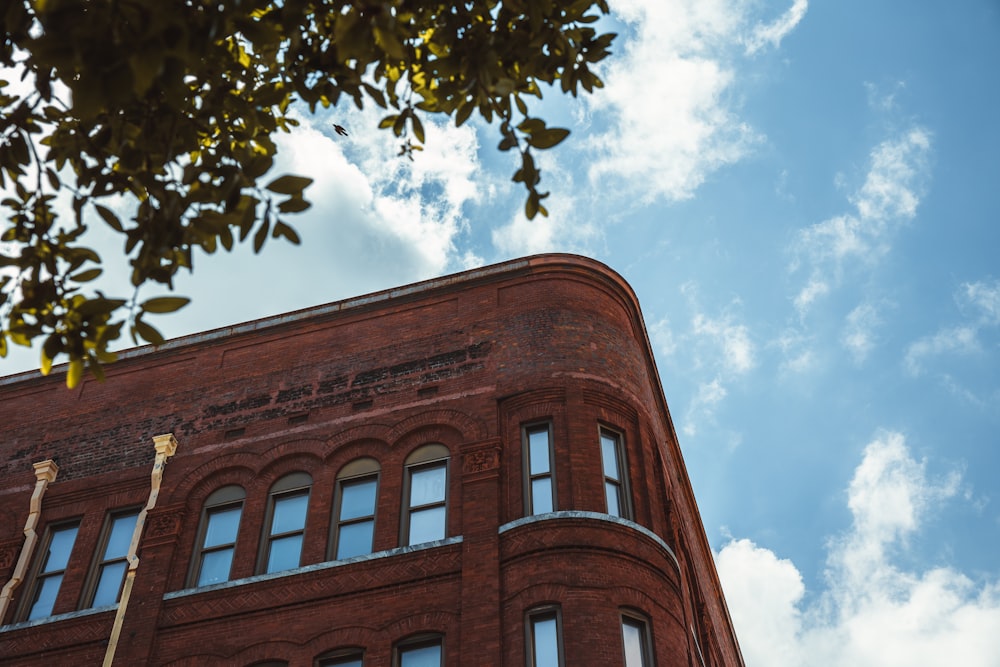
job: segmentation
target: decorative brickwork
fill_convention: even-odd
[[[99,664],[111,631],[115,608],[81,609],[93,581],[109,512],[143,506],[150,491],[150,437],[172,432],[180,444],[162,473],[158,502],[148,515],[138,548],[139,560],[114,655],[114,665],[247,665],[271,659],[304,666],[340,648],[363,651],[365,667],[391,667],[395,648],[413,638],[440,637],[445,666],[520,666],[526,661],[526,613],[541,606],[558,611],[566,666],[623,667],[622,614],[647,624],[657,667],[741,666],[742,662],[634,295],[621,277],[593,260],[565,255],[546,255],[520,260],[133,351],[108,368],[108,380],[67,392],[59,372],[0,378],[0,518],[0,574],[11,571],[19,551],[29,500],[32,462],[56,458],[61,474],[48,488],[36,531],[67,521],[80,522],[50,617],[27,622],[19,596],[33,594],[32,568],[0,624],[0,654],[5,665]],[[608,515],[607,470],[602,461],[601,429],[618,437],[621,468],[613,473],[628,510],[622,517]],[[552,484],[553,511],[526,517],[525,484]],[[536,433],[539,425],[549,436],[529,473],[525,432]],[[267,573],[268,548],[279,549],[290,569]],[[276,515],[285,479],[302,480]],[[329,551],[347,544],[352,555],[337,562]],[[429,542],[408,546],[401,536],[428,535]]]

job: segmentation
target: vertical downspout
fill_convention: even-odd
[[[139,513],[127,556],[128,568],[103,664],[104,667],[110,667],[113,661],[134,582],[136,570],[139,563],[137,555],[138,546],[143,530],[148,511],[154,508],[157,500],[164,468],[168,459],[175,453],[178,443],[172,433],[163,435],[154,436],[155,458],[151,476],[151,490],[146,505]]]
[[[31,560],[38,541],[38,536],[35,530],[41,515],[41,507],[42,499],[49,483],[55,480],[59,468],[53,460],[49,459],[33,464],[36,480],[36,484],[29,505],[29,512],[23,532],[26,538],[21,550],[18,561],[10,579],[0,592],[0,623],[2,623],[13,596],[13,592],[22,582]]]

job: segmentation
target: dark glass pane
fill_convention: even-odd
[[[616,516],[621,516],[618,491],[619,487],[613,483],[607,482],[605,483],[607,506],[607,513]]]
[[[48,550],[42,571],[43,573],[48,572],[60,571],[65,569],[69,559],[78,529],[78,525],[74,525],[53,530],[51,533],[51,537]]]
[[[534,667],[558,667],[558,640],[557,625],[555,616],[532,619]]]
[[[32,620],[51,616],[62,579],[62,575],[53,575],[40,580],[38,586],[36,593],[36,598],[28,615],[27,620]]]
[[[627,619],[623,621],[622,627],[625,657],[625,667],[646,667],[645,644],[645,626],[640,622]]]
[[[445,501],[446,487],[446,465],[439,465],[432,467],[416,469],[411,472],[410,506],[414,507],[426,504]]]
[[[535,479],[531,481],[532,504],[532,513],[539,514],[553,511],[552,501],[551,478],[545,477]]]
[[[308,493],[298,493],[294,495],[277,496],[274,501],[272,526],[271,534],[280,534],[304,529],[308,502]]]
[[[267,569],[268,573],[291,569],[299,567],[301,556],[302,538],[302,534],[298,534],[272,540],[270,544],[270,550]]]
[[[412,512],[410,517],[409,534],[409,544],[412,545],[444,539],[445,531],[446,511],[445,507],[436,507]]]
[[[371,553],[372,549],[374,521],[364,521],[356,523],[344,525],[340,527],[338,538],[336,559],[338,560]]]
[[[341,658],[322,660],[319,663],[319,667],[363,667],[363,662],[361,657],[351,657],[349,658]]]
[[[604,472],[605,476],[617,480],[619,479],[617,443],[616,439],[605,434],[601,434],[601,439],[602,457]]]
[[[528,436],[529,446],[529,467],[531,475],[546,473],[550,471],[549,442],[549,432],[547,428],[546,429],[529,432]]]
[[[319,667],[363,667],[363,659],[359,656],[345,656],[347,657],[342,657],[323,659],[319,661]]]
[[[437,645],[425,646],[414,648],[405,648],[400,651],[401,667],[440,667],[441,663],[441,647],[438,643]]]
[[[111,525],[107,545],[104,553],[103,560],[109,560],[125,557],[127,555],[136,524],[138,514],[132,514],[119,516],[113,519]]]
[[[209,510],[205,538],[203,546],[207,548],[235,543],[238,531],[242,507],[241,504],[215,510]]]
[[[373,478],[342,483],[342,490],[340,516],[341,521],[373,515],[375,510],[377,479]]]
[[[201,586],[228,581],[230,572],[233,555],[233,548],[229,548],[203,554],[197,585]]]
[[[93,602],[91,606],[96,607],[114,604],[118,601],[118,597],[127,567],[127,563],[124,561],[113,562],[102,567]]]

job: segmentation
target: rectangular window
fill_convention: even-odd
[[[643,620],[630,615],[622,615],[623,648],[625,661],[625,667],[652,667],[650,640],[647,622]]]
[[[110,515],[104,527],[98,547],[98,558],[92,571],[87,607],[98,607],[116,604],[119,598],[127,569],[128,563],[126,559],[135,528],[139,512],[138,509],[126,512]]]
[[[600,432],[600,440],[604,477],[604,484],[608,514],[625,518],[630,518],[630,507],[627,496],[627,478],[625,474],[624,455],[622,448],[622,439],[619,433],[602,428]]]
[[[446,535],[446,500],[447,478],[447,460],[423,465],[408,467],[409,487],[408,546],[443,539]]]
[[[363,652],[355,650],[338,650],[319,657],[316,661],[316,667],[363,667]]]
[[[21,620],[32,620],[52,616],[56,600],[78,531],[79,522],[50,527],[47,531],[42,548],[38,553],[40,560],[28,598],[29,602]]]
[[[341,480],[338,485],[338,511],[335,559],[339,560],[371,553],[373,548],[373,542],[378,479],[377,475]]]
[[[528,616],[526,646],[527,650],[529,667],[562,667],[563,661],[560,620],[558,609],[554,608],[548,608],[541,610],[529,612]]]
[[[196,586],[201,586],[228,581],[231,568],[242,509],[242,503],[210,508],[206,511],[206,522],[199,571],[196,581]]]
[[[271,494],[271,525],[267,548],[267,562],[265,573],[271,573],[296,568],[300,564],[309,495],[309,488],[281,494]]]
[[[394,667],[443,667],[443,645],[440,636],[431,639],[411,641],[397,647]]]
[[[553,459],[551,429],[551,424],[545,423],[525,427],[522,440],[525,453],[525,468],[527,472],[525,486],[527,514],[531,515],[552,512],[556,508],[553,469]]]

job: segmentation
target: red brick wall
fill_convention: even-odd
[[[390,665],[393,643],[416,633],[443,633],[448,665],[517,665],[524,660],[524,611],[544,602],[560,604],[567,665],[621,665],[620,610],[640,611],[650,621],[659,665],[697,664],[691,629],[714,644],[702,650],[727,666],[741,664],[707,546],[656,375],[634,294],[617,275],[590,259],[555,255],[524,260],[301,314],[248,325],[228,335],[201,334],[112,365],[105,384],[89,381],[71,392],[58,377],[0,381],[0,518],[0,577],[10,577],[33,482],[31,463],[53,456],[61,468],[44,501],[43,524],[80,515],[81,528],[55,612],[75,611],[107,510],[145,502],[152,459],[151,436],[173,431],[181,445],[167,466],[157,508],[151,512],[140,554],[141,563],[117,654],[120,664],[245,664],[270,657],[308,665],[314,656],[339,646],[366,647],[366,665]],[[375,532],[375,551],[399,547],[405,457],[415,448],[432,441],[449,449],[448,534],[461,542],[359,562],[294,571],[289,575],[163,600],[163,595],[186,588],[203,502],[218,487],[236,483],[247,491],[231,578],[251,577],[256,571],[268,490],[284,474],[303,470],[313,477],[302,563],[321,564],[327,557],[336,474],[357,456],[373,456],[381,465]],[[521,425],[547,419],[553,426],[559,511],[605,512],[598,428],[607,425],[624,435],[635,522],[658,535],[667,547],[638,529],[586,514],[529,522],[497,533],[500,526],[524,517]],[[0,654],[21,665],[97,652],[110,612],[0,631]]]

